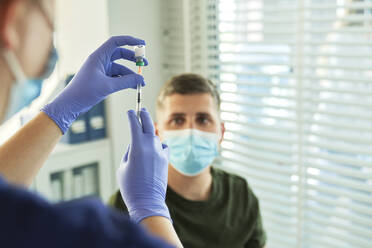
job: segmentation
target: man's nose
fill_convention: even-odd
[[[192,119],[188,119],[187,122],[187,129],[194,129],[196,126],[193,120]]]

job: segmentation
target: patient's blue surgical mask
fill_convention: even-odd
[[[190,176],[194,176],[199,174],[208,166],[209,166],[218,155],[218,147],[219,137],[216,133],[205,132],[194,129],[182,129],[184,130],[164,131],[164,143],[167,144],[170,149],[170,163],[176,170],[185,175]]]
[[[11,90],[8,105],[5,116],[5,120],[9,119],[15,114],[25,107],[30,105],[34,99],[36,99],[40,95],[42,87],[42,82],[50,76],[54,69],[58,58],[57,50],[53,47],[50,53],[48,60],[44,69],[43,75],[37,78],[27,78],[18,60],[13,52],[9,50],[5,51],[4,57],[12,73],[16,80],[13,84]]]

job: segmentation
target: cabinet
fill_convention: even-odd
[[[54,202],[74,199],[86,196],[95,196],[99,197],[106,203],[114,190],[114,184],[115,180],[112,166],[111,145],[108,139],[101,140],[73,145],[59,143],[47,161],[38,174],[32,188],[47,198]]]

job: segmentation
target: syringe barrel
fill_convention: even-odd
[[[137,116],[139,120],[140,118],[141,102],[142,99],[141,98],[142,96],[141,87],[139,83],[137,86],[137,95],[136,110]]]

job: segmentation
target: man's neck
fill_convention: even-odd
[[[183,197],[188,200],[195,201],[204,201],[208,199],[210,195],[212,188],[212,178],[211,171],[210,167],[206,168],[202,173],[196,176],[190,177],[184,175],[175,170],[173,166],[169,165],[168,176],[168,186],[175,192]]]

